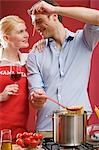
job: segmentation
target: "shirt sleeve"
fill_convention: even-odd
[[[30,54],[28,56],[26,66],[27,70],[27,74],[28,84],[30,95],[34,89],[43,89],[44,86],[41,75],[39,68],[37,64],[36,57],[34,52],[30,52]]]
[[[99,26],[92,25],[90,24],[86,24],[84,27],[83,38],[84,42],[86,45],[86,47],[87,45],[89,49],[92,50],[93,50],[98,43],[99,41]]]

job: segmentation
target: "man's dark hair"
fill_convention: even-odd
[[[59,4],[54,0],[41,0],[39,1],[44,1],[54,6],[59,6]],[[62,21],[62,16],[58,15],[58,18],[61,23]]]

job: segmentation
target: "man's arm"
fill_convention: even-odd
[[[99,25],[99,11],[94,9],[82,7],[56,7],[55,10],[55,12],[61,15],[70,17],[86,23],[94,24],[95,25]]]
[[[37,3],[32,7],[33,11],[32,13],[34,14],[35,13],[49,14],[56,13],[60,15],[65,16],[76,19],[83,22],[95,25],[99,25],[99,11],[94,9],[82,7],[65,7],[57,6],[53,6],[43,1]]]
[[[27,59],[27,65],[26,63],[27,71],[28,84],[30,95],[30,101],[33,107],[38,108],[36,109],[43,107],[44,103],[46,102],[46,98],[47,98],[46,94],[43,88],[44,85],[43,84],[42,78],[38,67],[37,64],[35,56],[35,52],[34,54],[33,51],[31,51]]]
[[[46,101],[47,97],[45,91],[41,89],[36,89],[34,92],[33,90],[30,97],[30,101],[33,107],[37,109],[40,108],[42,108]]]

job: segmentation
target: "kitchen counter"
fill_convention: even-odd
[[[15,144],[12,145],[12,150],[20,150],[20,148]]]
[[[12,145],[12,150],[20,150],[20,148],[15,144]],[[1,144],[0,146],[0,150],[1,150]]]
[[[27,148],[22,148],[15,144],[12,145],[12,150],[42,150],[44,149],[39,146],[36,148],[29,149]],[[1,150],[1,147],[0,149]]]

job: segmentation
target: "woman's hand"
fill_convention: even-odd
[[[34,91],[33,91],[30,98],[32,106],[36,108],[42,108],[44,104],[46,101],[47,97],[45,91],[41,89],[39,89]]]
[[[8,100],[9,96],[13,95],[18,92],[19,89],[17,84],[9,84],[11,85],[7,85],[3,91],[4,92],[0,93],[0,102]]]
[[[42,39],[40,40],[34,44],[31,50],[29,51],[33,50],[33,52],[40,51],[38,52],[43,52],[44,48],[46,44],[46,40],[44,39]]]

